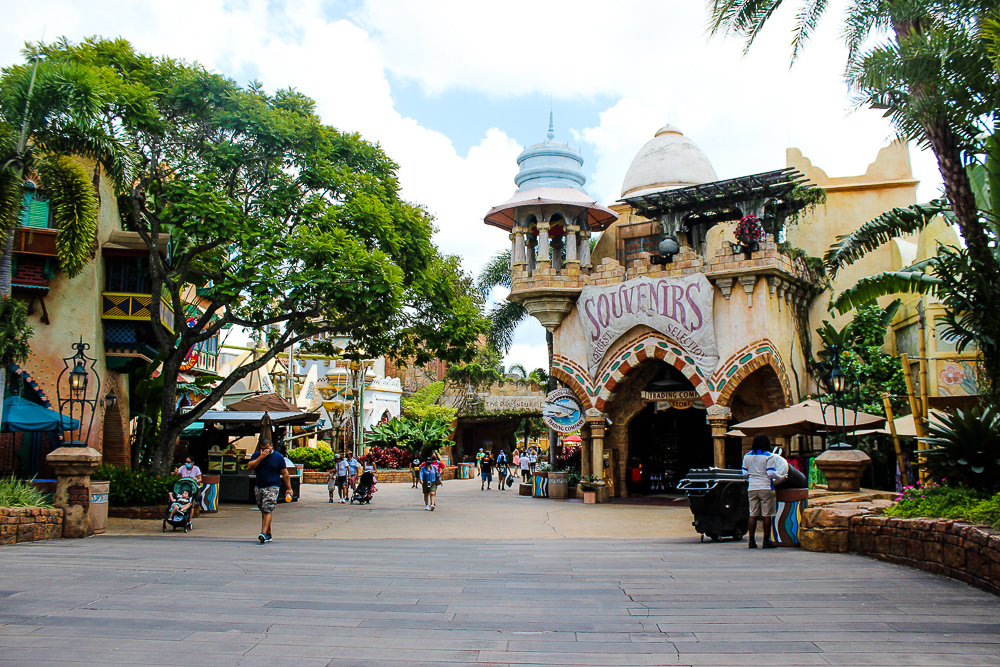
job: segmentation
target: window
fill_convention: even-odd
[[[105,291],[110,292],[149,294],[151,290],[148,263],[148,257],[123,257],[109,256],[105,258],[106,283]]]
[[[24,184],[25,193],[22,202],[22,207],[18,224],[25,227],[44,228],[51,228],[51,213],[49,200],[38,190],[34,184],[29,181]]]

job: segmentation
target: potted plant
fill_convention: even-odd
[[[739,222],[734,232],[735,237],[739,243],[739,251],[747,255],[759,249],[759,244],[765,240],[766,234],[760,221],[755,214],[750,214],[743,217]]]
[[[579,483],[579,487],[583,492],[585,504],[596,504],[596,491],[599,480],[599,478],[593,475],[589,475],[582,478]]]

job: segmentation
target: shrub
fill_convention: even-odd
[[[966,411],[957,410],[954,415],[942,414],[940,424],[931,422],[929,426],[930,437],[921,439],[931,447],[923,452],[925,463],[921,466],[933,477],[940,480],[946,479],[979,489],[995,489],[1000,487],[1000,413],[990,408],[980,413],[977,408]]]
[[[11,476],[7,478],[0,478],[0,507],[38,507],[49,508],[53,506],[47,502],[47,495],[28,482]]]
[[[288,453],[288,458],[297,464],[302,464],[307,470],[328,471],[334,468],[334,453],[329,449],[302,447],[292,449]]]
[[[413,457],[413,453],[407,449],[396,447],[385,447],[371,446],[368,453],[373,457],[376,468],[385,469],[408,469]]]
[[[991,496],[985,492],[962,485],[941,485],[934,483],[918,484],[908,488],[898,497],[896,504],[884,510],[886,515],[903,518],[913,518],[920,517],[953,519],[1000,527],[1000,493]]]
[[[137,470],[103,463],[91,476],[92,481],[110,481],[109,504],[113,506],[146,506],[167,504],[168,494],[179,477],[173,474],[161,476],[146,470]]]

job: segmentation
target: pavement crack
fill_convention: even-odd
[[[565,511],[565,508],[556,510],[546,511],[546,517],[543,524],[549,526],[553,531],[555,533],[562,538],[566,539],[567,536],[558,531],[550,522],[551,516],[553,513]]]
[[[268,634],[274,626],[274,622],[264,629],[264,630],[261,638],[243,652],[241,656],[234,665],[234,667],[238,667],[251,651],[261,644],[264,640],[268,638]]]

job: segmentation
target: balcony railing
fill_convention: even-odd
[[[102,319],[106,320],[141,321],[146,322],[150,321],[153,298],[151,294],[108,292],[102,292]],[[160,322],[169,332],[174,333],[174,313],[168,302],[163,297],[158,300]]]
[[[44,257],[57,257],[56,242],[57,230],[53,229],[26,227],[17,227],[15,231],[13,252],[23,254]]]

